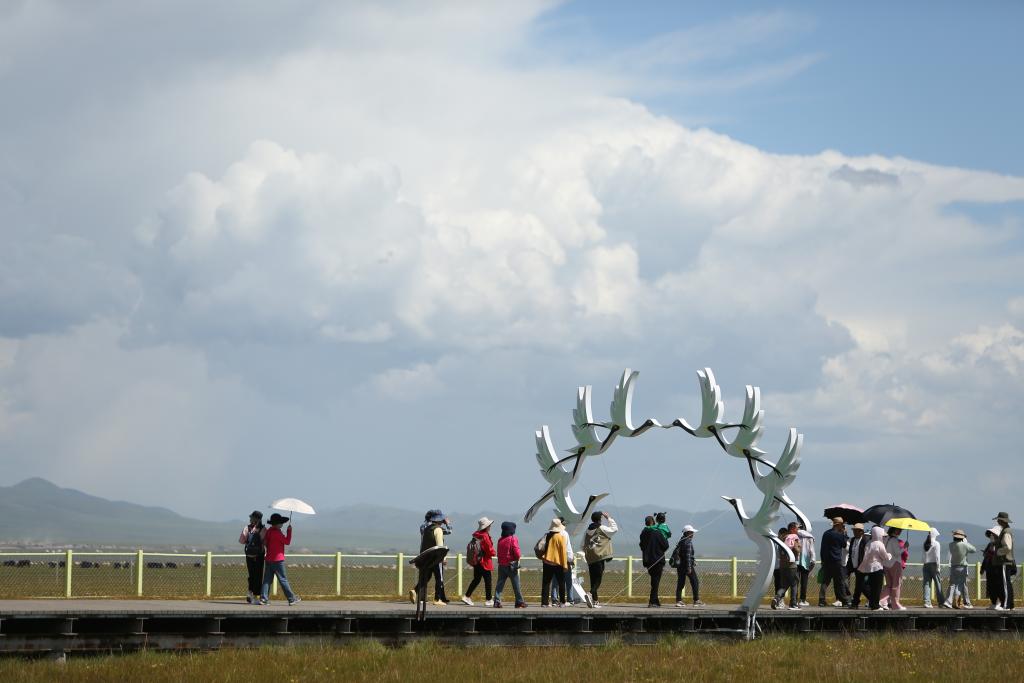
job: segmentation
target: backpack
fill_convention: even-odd
[[[549,534],[545,533],[536,543],[534,546],[534,553],[537,559],[543,560],[546,553],[549,538]]]
[[[244,546],[244,554],[248,557],[259,557],[263,555],[264,551],[264,546],[260,534],[260,529],[254,529],[249,535]]]
[[[670,557],[669,562],[670,567],[675,568],[679,568],[681,561],[681,551],[682,539],[680,539]]]
[[[475,536],[473,536],[467,545],[466,552],[466,560],[468,565],[476,567],[480,563],[483,553],[482,544],[479,538]]]

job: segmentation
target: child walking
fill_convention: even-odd
[[[527,606],[521,592],[520,580],[518,571],[521,553],[516,532],[516,523],[506,521],[501,524],[501,536],[497,544],[498,576],[494,598],[494,607],[499,609],[503,606],[501,601],[502,593],[506,580],[511,580],[515,598],[515,608],[523,608]]]

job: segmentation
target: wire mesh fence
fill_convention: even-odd
[[[162,598],[237,597],[246,594],[247,568],[243,554],[137,552],[63,552],[0,552],[0,599],[77,597]],[[307,598],[388,599],[407,595],[417,582],[417,571],[407,563],[411,555],[352,555],[334,554],[289,554],[286,571],[294,591]],[[707,602],[737,602],[744,597],[755,576],[756,561],[736,558],[698,558],[697,563],[701,599]],[[637,557],[617,557],[607,562],[599,594],[602,602],[647,602],[651,578]],[[458,599],[469,587],[473,573],[461,554],[454,554],[443,565],[443,581],[448,599]],[[541,561],[523,557],[520,569],[521,590],[528,601],[539,601],[541,590]],[[901,587],[904,602],[918,605],[923,599],[922,565],[908,562]],[[658,596],[662,602],[675,600],[677,571],[665,565]],[[985,578],[977,564],[970,567],[970,597],[980,601],[986,594]],[[821,590],[815,569],[808,578],[807,601],[817,605]],[[580,561],[576,569],[580,584],[590,587],[586,565]],[[1012,581],[1018,594],[1024,594],[1024,565]],[[689,581],[682,595],[689,603],[694,597]],[[483,584],[473,592],[476,599],[485,597]],[[948,567],[943,569],[943,587],[948,588]],[[282,598],[274,580],[271,595]],[[830,603],[835,599],[831,586],[825,600]],[[492,588],[498,579],[496,569],[492,575]],[[504,594],[512,594],[510,584]]]

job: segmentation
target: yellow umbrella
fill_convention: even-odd
[[[932,527],[927,523],[913,518],[905,517],[889,519],[884,526],[912,531],[930,531]]]

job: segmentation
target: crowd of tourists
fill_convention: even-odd
[[[827,590],[831,583],[835,599],[831,606],[858,609],[863,597],[869,609],[878,611],[906,609],[901,602],[902,583],[911,548],[901,536],[901,529],[877,524],[868,533],[862,523],[852,524],[852,536],[847,534],[847,525],[843,518],[837,516],[821,537],[818,607],[825,607]],[[963,529],[954,530],[948,547],[949,578],[944,592],[942,583],[940,531],[932,527],[921,545],[924,608],[973,609],[969,590],[970,556],[980,552],[969,542]],[[792,551],[792,560],[786,552],[777,553],[772,609],[782,609],[789,593],[789,610],[809,606],[807,599],[808,579],[816,564],[814,538],[795,521],[778,531],[779,540]],[[985,573],[987,596],[994,610],[1014,610],[1013,578],[1017,570],[1013,547],[1012,523],[1007,512],[1000,512],[993,519],[997,524],[984,532],[988,542],[982,553],[981,570]],[[849,583],[853,578],[852,593]]]
[[[903,610],[901,587],[911,549],[898,528],[876,525],[868,531],[862,523],[852,524],[849,531],[843,517],[835,517],[821,538],[817,553],[814,536],[796,521],[778,530],[772,609],[784,608],[789,595],[789,609],[806,608],[809,579],[818,564],[819,605],[858,609],[863,598],[871,610]],[[582,603],[598,609],[605,567],[613,556],[612,541],[620,527],[605,511],[595,511],[582,538],[582,552],[575,553],[563,518],[555,517],[542,537],[533,544],[534,555],[542,562],[541,607]],[[515,608],[526,608],[518,575],[522,553],[514,522],[504,521],[496,544],[491,536],[492,520],[482,516],[466,547],[466,560],[474,573],[460,601],[472,607],[474,592],[482,583],[486,607],[503,608],[503,590],[511,583]],[[665,511],[647,516],[639,538],[642,563],[650,578],[649,607],[662,607],[658,592],[666,565],[676,570],[675,606],[686,607],[683,597],[687,581],[691,587],[693,607],[702,606],[694,540],[698,530],[687,524],[673,547]],[[264,526],[262,513],[254,510],[238,539],[245,549],[248,578],[247,602],[267,605],[269,588],[275,576],[290,605],[302,600],[291,589],[285,567],[285,547],[292,542],[292,527],[281,529],[290,519],[274,512]],[[961,528],[953,531],[947,547],[949,575],[943,591],[940,532],[932,527],[921,547],[924,608],[973,609],[968,588],[971,556],[980,553]],[[994,610],[1014,610],[1013,578],[1016,572],[1011,521],[1007,512],[1000,512],[992,519],[997,523],[985,532],[987,543],[981,554],[989,602]],[[420,554],[446,546],[445,538],[453,533],[451,521],[439,510],[428,510],[420,527]],[[434,605],[447,605],[443,561],[423,569],[409,595],[411,601],[434,580]],[[576,565],[586,563],[589,590],[584,590]],[[496,559],[498,575],[492,594],[492,576]],[[836,601],[828,603],[825,598],[830,585]]]

